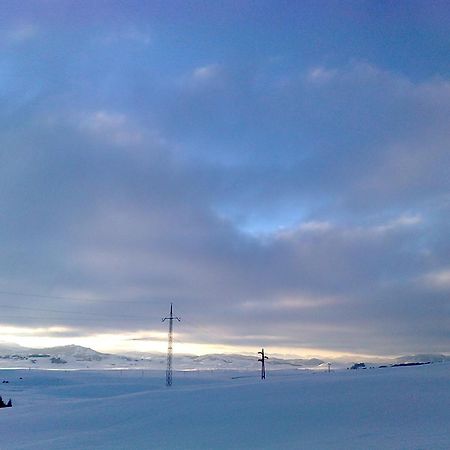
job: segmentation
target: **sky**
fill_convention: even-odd
[[[3,0],[0,18],[0,340],[31,346],[77,343],[106,351],[165,351],[168,322],[162,323],[172,303],[177,316],[175,352],[257,352],[262,346],[269,353],[309,356],[354,354],[373,355],[450,352],[450,5],[444,1],[167,1]]]

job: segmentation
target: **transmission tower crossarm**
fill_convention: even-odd
[[[177,320],[179,323],[181,320],[181,319],[175,316],[174,318],[173,313],[173,303],[171,303],[170,316],[168,317],[162,318],[162,322],[166,321],[167,320]]]

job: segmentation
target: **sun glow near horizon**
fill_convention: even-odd
[[[167,332],[138,331],[127,333],[102,333],[87,335],[75,335],[75,329],[68,327],[26,327],[0,326],[0,342],[14,344],[30,348],[46,348],[70,345],[80,345],[100,352],[117,354],[124,353],[165,353],[167,349]],[[395,355],[373,355],[349,352],[342,352],[320,348],[277,346],[264,345],[266,349],[273,357],[292,358],[309,358],[332,359],[336,360],[350,358],[361,359],[391,357]],[[189,341],[183,342],[178,341],[176,332],[174,338],[174,354],[204,355],[209,354],[234,354],[253,355],[261,349],[255,346],[245,345],[210,344]],[[71,335],[65,336],[51,336],[58,333]]]

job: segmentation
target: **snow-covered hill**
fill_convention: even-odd
[[[4,344],[0,348],[0,368],[26,368],[95,369],[130,368],[139,369],[165,369],[166,359],[166,354],[145,354],[121,355],[101,353],[89,348],[73,345],[59,347],[34,349]],[[215,370],[222,369],[245,370],[256,370],[260,367],[256,356],[251,356],[232,354],[228,355],[176,355],[174,361],[174,367],[179,370]],[[273,369],[304,368],[316,368],[324,362],[317,359],[291,359],[271,358],[268,363]]]
[[[419,354],[415,355],[402,356],[395,359],[395,363],[414,363],[435,362],[441,362],[450,361],[450,356],[441,354]]]
[[[0,368],[69,369],[142,369],[157,370],[165,368],[166,360],[166,354],[142,354],[122,355],[101,353],[89,348],[76,345],[72,345],[48,348],[27,348],[12,344],[0,343]],[[174,369],[180,370],[257,370],[261,367],[255,351],[255,356],[232,354],[184,355],[176,354],[174,358]],[[327,363],[331,362],[333,368],[344,368],[352,366],[356,361],[325,361],[315,358],[308,359],[271,357],[266,361],[268,370],[308,369],[327,370]],[[366,367],[377,367],[382,364],[387,365],[406,363],[450,361],[450,356],[442,355],[427,354],[406,356],[380,362],[366,362]]]

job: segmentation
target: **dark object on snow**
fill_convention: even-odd
[[[391,365],[391,367],[405,367],[414,366],[427,365],[432,363],[430,362],[411,362],[409,363],[400,363]]]
[[[6,405],[5,403],[4,403],[2,398],[0,395],[0,408],[11,407],[12,407],[12,403],[11,398]]]
[[[363,363],[356,363],[351,366],[350,369],[354,370],[362,368],[360,369],[366,369],[366,367],[365,363],[361,362]]]
[[[51,363],[56,364],[65,364],[68,362],[63,359],[59,357],[53,357],[50,359]]]

